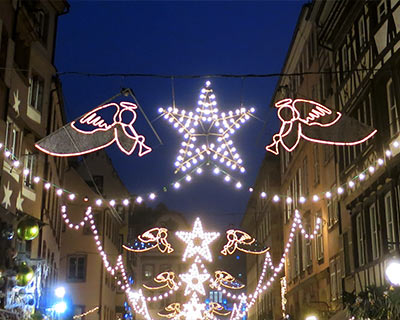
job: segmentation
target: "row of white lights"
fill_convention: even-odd
[[[361,182],[367,179],[367,172],[371,176],[378,168],[383,166],[385,162],[381,157],[375,161],[375,163],[367,168],[344,184],[340,186],[334,190],[333,189],[319,194],[315,194],[308,199],[303,196],[298,196],[298,203],[303,204],[310,200],[314,202],[324,199],[331,199],[334,194],[341,195],[345,192],[345,188],[347,187],[353,190],[356,186],[356,182],[359,181]],[[295,202],[293,197],[284,195],[278,195],[276,194],[272,196],[272,202],[279,202],[282,198],[287,204],[291,204]],[[264,199],[268,198],[268,194],[264,191],[259,193],[259,197]],[[390,150],[386,150],[385,154],[388,159],[392,154]],[[249,191],[252,192],[255,190],[250,186]]]
[[[92,213],[92,208],[89,206],[86,210],[83,220],[76,224],[72,224],[67,214],[67,209],[64,204],[61,208],[62,218],[63,216],[64,221],[69,228],[74,230],[78,230],[86,224],[84,223],[89,223],[98,251],[101,257],[102,257],[103,263],[106,269],[117,281],[117,285],[123,290],[124,290],[132,307],[134,308],[135,312],[141,314],[148,320],[152,320],[148,313],[147,305],[145,305],[140,308],[135,303],[134,297],[135,297],[130,288],[126,273],[125,268],[122,257],[122,255],[118,255],[117,261],[114,267],[111,266],[103,247],[98,234],[99,234]],[[122,281],[116,276],[119,270],[122,277]]]

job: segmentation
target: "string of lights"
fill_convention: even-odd
[[[203,166],[211,165],[207,162],[190,171],[184,176],[174,182],[169,184],[172,188],[170,189],[164,186],[157,191],[146,193],[129,198],[97,199],[91,199],[84,195],[80,195],[64,188],[42,177],[35,175],[32,180],[36,185],[43,181],[43,187],[47,190],[54,187],[57,197],[66,196],[69,201],[80,200],[88,205],[99,207],[109,206],[114,207],[119,204],[127,206],[133,201],[139,204],[143,203],[144,199],[151,201],[155,200],[161,192],[165,193],[172,189],[176,190],[180,188],[183,181],[189,183],[193,174],[203,174]],[[328,200],[335,196],[341,196],[347,190],[353,192],[361,182],[365,181],[388,162],[392,156],[392,150],[386,149],[382,156],[373,161],[365,168],[360,171],[346,182],[333,189],[330,189],[307,197],[303,196],[299,196],[297,200],[297,205],[302,205],[308,201],[317,202],[323,200]],[[26,177],[30,174],[30,169],[21,165],[21,161],[8,149],[4,147],[4,144],[0,143],[0,150],[4,149],[3,156],[10,161],[11,170],[17,170]],[[266,190],[258,193],[259,197],[267,200],[269,199],[276,203],[284,200],[287,204],[291,204],[295,202],[295,198],[291,196],[280,194],[269,195]],[[224,174],[226,182],[235,181],[235,187],[239,190],[244,190],[242,183],[223,169],[215,164],[211,164],[214,168],[212,171],[215,175]],[[393,149],[400,149],[400,141],[393,141]],[[248,192],[254,192],[254,187],[248,187]]]
[[[78,315],[74,315],[73,318],[74,319],[80,319],[98,310],[99,310],[99,306],[97,306],[83,313]]]

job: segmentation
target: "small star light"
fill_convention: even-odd
[[[235,147],[230,137],[243,123],[247,121],[255,110],[253,107],[249,110],[242,108],[227,112],[219,112],[213,91],[208,80],[205,86],[201,90],[198,105],[195,110],[189,112],[170,107],[166,109],[160,107],[159,111],[163,116],[167,120],[174,126],[183,137],[182,147],[179,151],[175,164],[176,168],[175,173],[188,171],[192,171],[197,167],[205,163],[213,162],[217,165],[224,165],[231,170],[238,170],[243,173],[245,169],[242,165],[243,162]]]
[[[189,270],[188,273],[182,274],[181,273],[180,277],[184,283],[185,282],[187,285],[185,289],[184,295],[186,296],[192,292],[194,291],[197,292],[202,295],[205,295],[205,292],[203,284],[205,281],[209,279],[210,275],[208,273],[204,273],[200,274],[196,263],[194,263]]]
[[[191,298],[187,303],[183,305],[183,312],[182,312],[185,317],[185,319],[198,320],[202,320],[203,318],[202,311],[206,310],[205,309],[205,304],[200,302],[196,294],[193,294]]]
[[[200,218],[196,218],[192,232],[177,231],[175,235],[187,244],[182,260],[184,261],[188,258],[194,257],[196,255],[200,255],[205,259],[210,262],[212,261],[211,253],[208,246],[214,240],[219,237],[219,232],[204,232],[202,226]]]

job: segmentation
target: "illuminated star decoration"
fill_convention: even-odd
[[[184,304],[183,307],[183,312],[182,312],[185,317],[185,319],[196,320],[202,320],[203,318],[202,311],[206,310],[205,309],[205,305],[204,303],[200,303],[198,298],[196,294],[194,293],[188,303]]]
[[[201,93],[197,108],[193,111],[180,110],[170,107],[168,109],[160,108],[159,111],[178,131],[183,137],[182,147],[179,151],[175,164],[176,168],[175,173],[187,171],[201,173],[202,171],[201,167],[205,164],[214,163],[214,173],[218,174],[221,170],[218,164],[225,164],[226,167],[233,171],[237,169],[242,173],[246,171],[242,165],[243,161],[234,146],[230,136],[245,122],[250,118],[255,109],[240,108],[235,111],[223,112],[219,112],[213,91],[210,85],[210,81],[207,81],[205,87],[201,89]],[[226,173],[225,180],[230,182],[231,176]],[[190,182],[191,176],[186,174],[186,180]],[[241,187],[239,180],[236,184],[237,189]],[[180,184],[176,181],[175,188],[179,188]]]
[[[189,294],[194,291],[197,292],[202,295],[205,295],[205,292],[203,284],[210,276],[209,274],[205,273],[200,274],[196,263],[194,263],[189,270],[188,273],[183,274],[179,275],[183,282],[184,281],[187,285],[184,294],[185,296]]]
[[[19,91],[17,90],[13,93],[14,99],[13,109],[15,110],[15,111],[18,116],[19,114],[19,106],[21,101],[19,99]]]
[[[201,256],[206,260],[210,262],[212,261],[211,253],[208,245],[217,238],[219,237],[219,232],[204,232],[202,226],[200,219],[196,218],[192,232],[177,231],[175,235],[187,244],[182,260],[186,261],[187,258],[191,258],[197,255]]]
[[[24,201],[24,199],[21,195],[21,190],[18,194],[18,196],[16,202],[16,209],[22,211],[23,211],[23,209],[22,205]]]
[[[11,188],[10,190],[10,185],[8,181],[7,186],[3,186],[4,190],[4,197],[2,203],[6,209],[11,206],[11,203],[10,199],[13,192]]]

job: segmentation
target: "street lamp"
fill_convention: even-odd
[[[386,276],[390,283],[394,286],[400,286],[400,261],[398,260],[391,260],[393,261],[389,262],[386,268],[385,272]]]
[[[315,315],[310,315],[306,316],[305,320],[318,320],[318,317]]]

